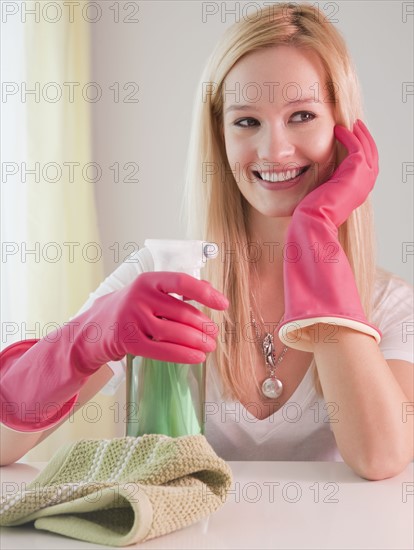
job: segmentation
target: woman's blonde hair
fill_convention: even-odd
[[[185,215],[188,221],[188,237],[217,243],[225,252],[218,259],[208,262],[203,276],[228,297],[231,307],[225,312],[203,309],[221,328],[216,350],[210,355],[221,376],[225,398],[242,400],[247,397],[253,381],[259,387],[252,360],[253,348],[242,329],[250,325],[249,261],[239,261],[240,246],[249,242],[246,220],[246,201],[238,189],[227,159],[222,131],[223,118],[223,82],[232,67],[247,53],[279,45],[289,45],[308,49],[318,54],[326,72],[326,88],[332,101],[335,121],[351,129],[356,118],[363,119],[359,81],[345,43],[337,29],[316,9],[308,4],[276,3],[261,9],[256,19],[241,20],[227,29],[208,60],[200,80],[195,99],[186,169]],[[339,228],[339,240],[349,260],[367,319],[371,321],[373,292],[375,277],[375,238],[372,206],[368,198]],[[323,396],[317,371],[314,367],[314,383],[318,395]],[[336,166],[342,160],[337,153]]]

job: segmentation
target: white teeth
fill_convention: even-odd
[[[301,170],[299,167],[298,169],[292,170],[288,170],[287,172],[279,173],[279,174],[268,172],[259,172],[261,177],[263,180],[273,182],[271,183],[286,181],[294,178],[297,177]]]

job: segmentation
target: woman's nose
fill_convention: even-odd
[[[271,163],[276,163],[276,165],[269,168],[278,169],[277,163],[283,164],[287,160],[292,158],[295,151],[295,146],[287,130],[278,126],[270,127],[262,133],[258,150],[259,158]]]

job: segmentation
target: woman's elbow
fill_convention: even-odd
[[[362,467],[361,467],[354,471],[361,477],[370,481],[378,481],[394,477],[402,473],[407,467],[410,464],[411,460],[406,460],[389,459],[387,460],[370,460]]]

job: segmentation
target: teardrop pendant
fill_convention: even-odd
[[[275,378],[268,378],[263,381],[262,387],[262,392],[265,397],[273,399],[278,398],[281,394],[283,390],[283,384],[279,379]]]

